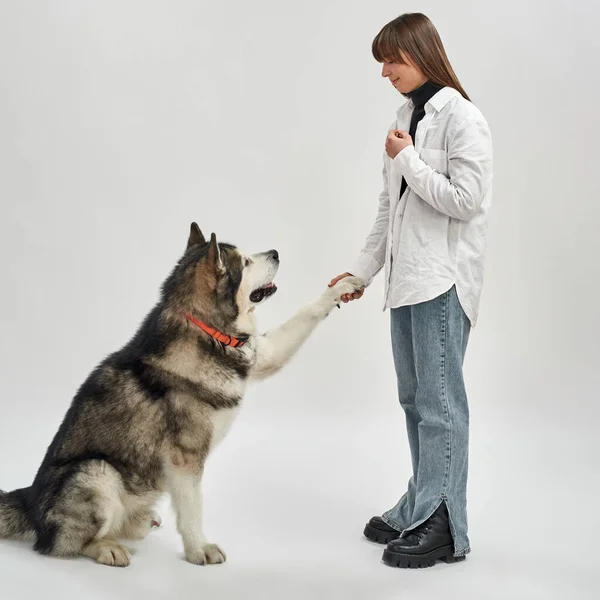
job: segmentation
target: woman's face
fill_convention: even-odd
[[[427,79],[419,69],[414,64],[408,55],[401,53],[404,63],[390,62],[384,62],[382,68],[382,77],[388,78],[397,91],[404,94],[410,93],[425,83]]]

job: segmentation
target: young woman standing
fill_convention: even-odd
[[[382,557],[388,565],[414,568],[434,565],[437,559],[453,562],[464,559],[470,548],[467,532],[468,405],[463,376],[463,363],[470,329],[476,323],[483,276],[488,210],[491,202],[492,144],[487,122],[468,97],[451,66],[438,33],[431,21],[424,14],[404,14],[387,24],[376,37],[371,48],[375,59],[383,65],[382,76],[409,100],[402,105],[386,139],[383,174],[384,183],[375,222],[355,266],[332,280],[330,285],[351,274],[362,278],[368,286],[383,267],[385,274],[385,308],[391,308],[392,349],[398,381],[399,401],[405,412],[413,473],[405,493],[394,508],[370,520],[363,532],[368,539],[388,545]],[[344,303],[361,297],[364,291],[344,298]]]

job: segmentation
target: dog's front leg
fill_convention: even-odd
[[[168,470],[168,481],[169,491],[175,508],[177,520],[177,528],[183,540],[186,561],[199,565],[223,563],[226,559],[226,555],[217,545],[208,543],[205,537],[203,529],[203,518],[201,482],[203,469],[190,469],[186,466],[180,467],[171,465]]]
[[[343,295],[356,292],[363,288],[364,284],[361,279],[354,277],[346,277],[338,282],[335,286],[329,288],[315,301],[306,306],[280,327],[255,338],[256,348],[256,360],[250,375],[253,379],[263,379],[277,372],[289,361],[310,335],[321,321],[325,319],[340,302]]]

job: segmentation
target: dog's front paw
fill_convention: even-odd
[[[215,564],[219,564],[225,562],[226,556],[224,552],[215,544],[209,544],[211,543],[195,548],[186,550],[185,557],[187,562],[198,565]]]
[[[362,279],[354,276],[347,276],[339,281],[330,289],[333,295],[333,299],[336,304],[340,303],[342,297],[347,294],[351,294],[359,292],[366,286]]]
[[[317,318],[321,319],[326,318],[335,307],[340,305],[342,297],[347,294],[352,294],[361,291],[365,286],[364,282],[360,278],[353,276],[346,276],[331,287],[327,287],[325,291],[313,305]]]
[[[191,564],[200,565],[205,565],[207,561],[206,555],[202,549],[199,546],[198,548],[190,549],[186,550],[185,555],[185,560]]]
[[[226,562],[226,554],[218,545],[209,543],[204,546],[203,549],[207,559],[207,564],[218,564]]]

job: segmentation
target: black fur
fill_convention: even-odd
[[[0,490],[0,537],[11,538],[21,538],[26,536],[31,530],[31,526],[27,516],[30,509],[30,488],[23,488],[7,493]]]
[[[225,348],[189,323],[183,316],[186,310],[193,311],[197,317],[232,335],[244,333],[230,330],[238,314],[236,296],[242,277],[243,267],[239,253],[230,244],[218,244],[224,272],[217,272],[215,264],[210,264],[211,244],[193,226],[187,250],[162,287],[160,300],[146,317],[129,343],[102,361],[79,388],[58,431],[48,449],[31,487],[0,495],[0,537],[18,537],[34,530],[36,539],[34,548],[41,553],[59,553],[57,540],[70,519],[86,523],[81,532],[81,545],[88,543],[101,526],[94,490],[81,483],[88,475],[91,479],[100,465],[110,465],[119,475],[128,493],[141,496],[150,492],[160,492],[164,466],[161,452],[165,443],[184,452],[207,452],[205,441],[193,450],[179,440],[193,416],[189,409],[172,400],[182,394],[210,410],[235,407],[241,399],[235,394],[216,393],[204,386],[161,367],[161,362],[175,343],[188,343],[199,362],[207,368],[217,365],[221,372],[245,378],[251,365],[247,354],[232,348]],[[215,281],[215,288],[199,288],[199,281]]]

